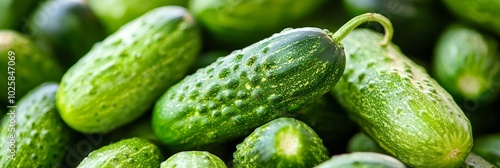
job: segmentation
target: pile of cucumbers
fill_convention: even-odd
[[[143,167],[224,168],[228,167],[283,168],[353,168],[376,167],[390,168],[421,167],[500,167],[500,112],[497,105],[500,100],[500,1],[490,0],[421,1],[401,0],[318,0],[306,1],[284,0],[164,0],[160,1],[78,0],[2,0],[0,4],[0,88],[0,167]]]

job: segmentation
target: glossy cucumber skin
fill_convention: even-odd
[[[354,152],[350,153],[335,155],[329,160],[322,163],[314,168],[407,168],[402,162],[391,156],[383,154],[371,152]]]
[[[500,134],[489,134],[491,135],[486,135],[479,137],[475,139],[474,144],[472,151],[475,153],[498,167],[500,167]]]
[[[0,148],[0,167],[57,167],[61,162],[65,153],[65,149],[70,141],[71,130],[63,121],[56,110],[55,102],[58,83],[46,82],[38,86],[29,92],[16,104],[17,108],[11,108],[1,123],[0,141],[2,145]],[[13,143],[15,152],[11,154],[11,147]]]
[[[88,168],[98,167],[102,168],[127,167],[145,167],[143,168],[152,167],[159,167],[161,161],[163,157],[160,151],[157,146],[147,140],[139,138],[131,138],[125,139],[119,141],[100,148],[91,152],[87,157],[83,159],[81,163],[76,167],[81,168]]]
[[[445,29],[435,47],[433,66],[437,81],[456,98],[463,100],[463,99],[474,100],[482,103],[490,101],[494,99],[500,89],[500,52],[496,51],[499,46],[495,39],[470,27],[458,24],[454,24]]]
[[[441,2],[456,16],[471,23],[473,23],[482,27],[490,30],[500,36],[500,20],[498,19],[500,16],[500,1],[494,0],[445,0]]]
[[[316,28],[299,28],[286,30],[219,59],[207,67],[200,69],[195,73],[186,77],[167,91],[157,102],[154,108],[152,122],[155,133],[163,143],[172,148],[191,148],[217,142],[221,142],[248,134],[255,128],[281,116],[295,112],[301,106],[321,97],[337,82],[343,71],[345,64],[343,48],[333,41],[324,30]]]
[[[27,36],[16,31],[8,30],[0,30],[0,53],[4,53],[4,56],[0,57],[0,63],[2,66],[0,76],[2,80],[0,84],[1,91],[0,100],[6,104],[12,105],[29,91],[44,82],[53,81],[59,81],[63,73],[62,69],[54,57],[48,53],[43,51]],[[15,98],[11,102],[8,97],[9,95],[13,95]],[[14,76],[15,80],[10,80],[10,76]],[[8,67],[12,67],[9,70]],[[9,90],[11,94],[8,93]]]
[[[189,8],[197,20],[207,31],[212,38],[227,45],[238,47],[243,47],[249,45],[269,36],[273,33],[290,26],[288,25],[304,17],[318,8],[326,0],[295,1],[297,0],[272,0],[274,1],[258,0],[235,1],[229,0],[189,0]]]
[[[109,35],[120,29],[120,27],[137,18],[150,11],[163,6],[175,5],[182,6],[186,6],[187,0],[155,0],[151,1],[133,0],[121,1],[123,0],[87,0],[87,2],[93,11],[103,24]]]
[[[205,151],[182,151],[184,152],[179,152],[175,154],[170,157],[165,161],[161,163],[161,168],[225,168],[227,167],[223,161],[218,157],[215,155]]]
[[[406,164],[413,167],[455,167],[460,165],[466,158],[472,146],[472,135],[471,126],[469,121],[450,95],[433,79],[427,73],[424,69],[409,59],[392,43],[385,47],[381,47],[382,35],[366,29],[353,30],[342,42],[345,48],[348,63],[341,79],[332,90],[337,100],[348,112],[349,116],[360,125],[361,129],[376,141],[386,151]]]
[[[244,167],[268,168],[281,167],[312,167],[317,165],[324,161],[328,160],[329,156],[327,148],[323,145],[323,141],[319,137],[308,125],[296,119],[283,117],[276,119],[257,128],[241,143],[237,145],[237,149],[233,156],[234,157],[233,162],[235,168]]]
[[[172,85],[183,77],[193,62],[201,47],[199,30],[187,11],[183,7],[168,6],[155,9],[131,22],[99,44],[95,45],[90,51],[64,74],[57,96],[57,107],[64,121],[75,130],[86,133],[108,132],[134,120],[143,114],[147,109],[151,107],[156,99]]]

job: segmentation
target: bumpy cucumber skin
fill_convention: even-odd
[[[118,30],[122,26],[133,20],[138,17],[156,8],[164,6],[173,5],[186,6],[187,0],[155,0],[151,1],[135,0],[129,0],[125,1],[121,0],[86,0],[93,11],[101,21],[106,29],[108,33],[112,33]]]
[[[450,26],[444,31],[436,45],[434,56],[433,66],[437,81],[456,98],[474,100],[481,102],[487,102],[493,100],[500,89],[500,57],[497,53],[498,44],[495,40],[482,33],[464,25],[455,24]]]
[[[427,73],[424,69],[410,60],[392,43],[385,47],[381,47],[382,35],[367,29],[353,30],[342,42],[345,48],[348,63],[343,76],[332,91],[339,103],[345,108],[352,119],[360,125],[361,129],[371,137],[384,149],[403,162],[413,167],[448,167],[459,166],[466,158],[472,146],[472,134],[470,122],[449,94],[433,79]]]
[[[237,145],[237,149],[233,155],[233,163],[235,168],[244,167],[274,168],[275,167],[312,167],[319,164],[324,161],[328,160],[329,156],[327,148],[324,146],[322,141],[312,128],[300,121],[292,118],[278,118],[257,128],[254,132],[245,138],[243,142]],[[297,148],[292,153],[288,153],[291,148]],[[294,138],[295,140],[289,138]]]
[[[297,0],[275,0],[271,1],[255,0],[238,1],[226,0],[190,0],[189,4],[189,8],[199,23],[206,28],[209,34],[215,39],[227,45],[231,45],[237,47],[241,47],[249,45],[272,34],[272,33],[288,27],[287,25],[302,18],[319,7],[326,0],[295,1]]]
[[[0,148],[0,167],[57,167],[62,160],[65,153],[65,149],[70,140],[70,128],[65,125],[58,113],[55,106],[56,92],[58,88],[58,84],[49,82],[39,85],[22,98],[16,105],[15,112],[10,109],[10,113],[2,121],[1,125],[0,141],[2,145]],[[11,154],[9,148],[10,140],[11,135],[15,135],[15,154],[14,159],[9,158]],[[15,115],[15,130],[10,129],[11,118],[12,114]]]
[[[474,144],[472,151],[498,167],[500,167],[500,134],[490,134],[492,135],[487,135],[479,137],[475,139]]]
[[[112,144],[103,147],[93,151],[77,166],[78,168],[95,167],[107,167],[111,168],[116,167],[158,167],[163,157],[160,151],[157,146],[147,140],[139,138],[130,138],[128,139],[124,139]]]
[[[483,27],[483,28],[488,29],[494,32],[498,35],[500,35],[500,19],[498,19],[500,16],[500,1],[496,0],[444,0],[443,3],[451,12],[460,18]]]
[[[93,47],[91,51],[70,68],[62,78],[61,86],[57,94],[57,106],[60,113],[65,122],[74,129],[85,133],[108,132],[137,118],[153,105],[154,101],[172,85],[183,77],[193,62],[201,47],[200,36],[198,28],[187,11],[181,7],[169,6],[155,9],[131,22],[99,44]]]
[[[226,57],[222,57],[207,67],[200,69],[195,73],[186,77],[167,91],[157,102],[153,112],[153,129],[163,143],[172,148],[186,149],[217,142],[221,142],[248,134],[255,128],[283,115],[295,112],[299,107],[321,97],[337,82],[345,66],[345,61],[343,48],[332,40],[325,31],[317,28],[301,28],[297,29],[288,29],[240,50],[235,51]]]
[[[472,152],[470,152],[464,163],[459,167],[462,168],[496,168],[496,166],[490,163],[480,156]]]
[[[170,157],[165,161],[161,163],[161,168],[225,168],[227,167],[223,161],[218,157],[217,156],[205,151],[184,151],[175,154]]]
[[[334,155],[331,159],[320,164],[315,167],[316,168],[374,168],[407,168],[402,162],[391,156],[383,154],[371,152],[354,152],[352,153],[342,154],[338,155]]]
[[[38,46],[27,37],[15,31],[7,30],[0,30],[0,53],[4,53],[4,56],[0,57],[0,63],[2,66],[0,76],[3,82],[0,83],[1,92],[0,100],[6,104],[11,105],[15,103],[8,102],[8,91],[14,91],[16,99],[17,100],[25,95],[29,91],[44,82],[51,81],[59,81],[63,73],[61,68],[54,57],[47,53],[42,51]],[[15,65],[11,67],[16,70],[9,70],[16,73],[12,75],[15,77],[15,84],[9,85],[7,79],[10,75],[7,67],[12,56]],[[8,89],[9,86],[12,87],[15,86],[15,90]]]

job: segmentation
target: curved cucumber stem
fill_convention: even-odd
[[[375,21],[382,25],[383,26],[385,31],[385,35],[383,40],[381,44],[382,46],[386,46],[391,40],[393,35],[393,29],[391,21],[389,19],[382,15],[377,13],[366,13],[357,16],[353,18],[346,23],[340,28],[332,35],[332,39],[337,42],[339,42],[345,38],[352,30],[361,24],[367,22],[371,21]]]

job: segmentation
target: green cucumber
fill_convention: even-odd
[[[366,134],[362,132],[359,132],[353,136],[349,141],[347,145],[347,152],[374,152],[384,154],[388,154],[385,150],[378,145],[373,139]]]
[[[380,44],[381,35],[373,31],[365,29],[352,31],[342,42],[345,48],[347,65],[342,77],[332,91],[338,101],[347,111],[350,117],[360,125],[361,129],[376,141],[379,145],[393,156],[412,167],[448,167],[459,166],[466,158],[472,146],[472,134],[470,122],[448,92],[426,73],[425,69],[413,62],[402,53],[395,44],[384,46]]]
[[[17,99],[22,97],[29,91],[44,82],[51,81],[59,81],[63,73],[61,68],[55,59],[50,54],[43,51],[30,39],[26,36],[15,31],[7,30],[0,30],[0,53],[4,54],[0,58],[0,65],[2,65],[0,76],[3,82],[0,83],[1,94],[0,97],[1,104],[13,105]]]
[[[108,34],[114,33],[116,31],[121,27],[131,21],[154,9],[159,7],[171,5],[180,6],[186,6],[187,0],[155,0],[151,1],[135,0],[129,0],[125,1],[121,0],[87,0],[87,2],[93,11],[96,15],[101,21],[106,29]]]
[[[390,20],[378,14],[368,13],[354,18],[346,24],[333,35],[327,31],[316,28],[309,28],[287,29],[268,38],[264,39],[241,50],[237,50],[226,56],[186,77],[181,81],[167,90],[156,103],[153,112],[152,122],[154,131],[159,138],[167,147],[181,149],[188,149],[213,143],[219,143],[248,134],[257,127],[277,118],[294,112],[303,105],[309,103],[325,94],[338,80],[343,71],[345,64],[343,49],[339,42],[350,31],[360,24],[367,21],[378,21],[390,29]],[[389,33],[384,42],[391,38]]]
[[[81,1],[55,0],[50,0],[40,5],[30,19],[29,29],[32,35],[41,43],[47,46],[54,54],[65,68],[68,68],[76,62],[80,58],[87,53],[90,48],[98,41],[102,40],[105,36],[103,27],[100,22],[88,6],[87,4]]]
[[[257,128],[241,143],[237,145],[237,149],[233,156],[233,165],[235,168],[244,167],[257,167],[261,168],[272,167],[312,167],[324,161],[328,160],[329,156],[327,148],[323,144],[322,140],[318,136],[308,125],[298,120],[291,118],[278,118]]]
[[[456,16],[471,23],[473,23],[486,29],[490,30],[500,36],[500,18],[500,11],[497,9],[500,9],[500,1],[496,0],[443,0],[442,3]]]
[[[474,145],[472,151],[475,153],[498,167],[500,167],[500,134],[495,134],[485,135],[475,138],[474,141]]]
[[[182,151],[184,152],[179,152],[173,155],[163,162],[160,164],[161,168],[225,168],[227,167],[223,161],[218,157],[217,156],[205,151]]]
[[[77,166],[78,168],[95,167],[158,167],[163,157],[160,151],[157,146],[147,140],[139,138],[130,138],[128,139],[124,139],[119,141],[100,148],[91,152],[87,157],[83,159],[81,163]]]
[[[78,131],[86,133],[108,132],[134,120],[140,116],[153,105],[155,100],[172,85],[183,77],[193,62],[201,47],[199,30],[188,12],[183,7],[169,6],[155,9],[131,22],[96,46],[65,73],[62,79],[60,88],[57,94],[57,106],[62,117],[69,126]]]
[[[456,98],[460,99],[473,100],[479,103],[488,102],[494,99],[500,89],[500,52],[496,51],[499,46],[495,39],[474,29],[464,25],[455,24],[450,26],[444,31],[436,45],[433,64],[436,80],[448,91]]]
[[[298,1],[294,0],[275,0],[271,1],[255,0],[240,1],[222,0],[189,0],[189,7],[198,22],[205,28],[212,39],[216,39],[218,43],[222,43],[225,45],[230,45],[238,48],[249,45],[269,36],[273,33],[288,27],[292,23],[302,18],[317,9],[325,0]]]
[[[7,114],[3,119],[1,123],[0,141],[2,145],[0,147],[0,167],[57,167],[62,161],[66,147],[70,141],[70,128],[66,126],[58,114],[55,103],[58,84],[50,82],[45,82],[33,89],[28,93],[16,104],[14,108],[9,108]]]
[[[472,152],[470,152],[464,163],[459,167],[464,168],[496,168],[496,166],[490,163],[480,156]]]
[[[315,166],[315,168],[406,168],[405,164],[395,158],[391,156],[378,153],[370,152],[352,152],[354,153],[349,153],[336,155],[332,156],[332,158],[324,162],[319,165]]]

